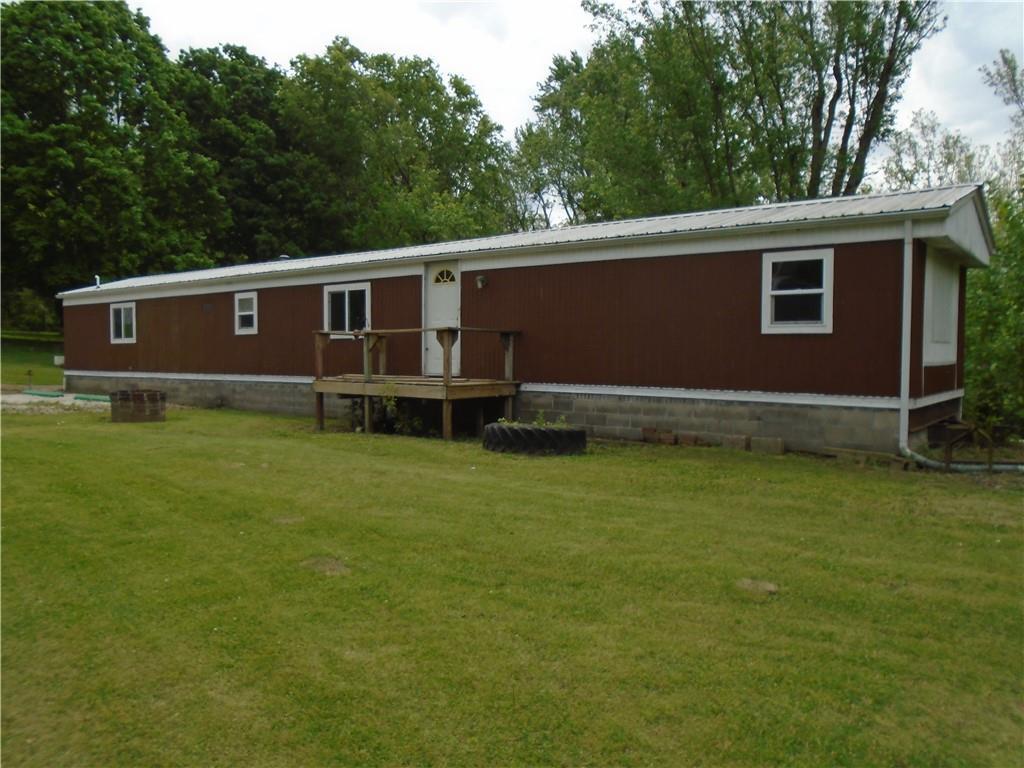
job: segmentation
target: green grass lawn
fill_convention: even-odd
[[[63,381],[63,370],[53,365],[53,355],[62,354],[63,344],[60,334],[43,332],[5,331],[0,334],[0,383],[6,386],[19,387],[45,385],[60,385]]]
[[[769,457],[711,449],[602,445],[579,457],[528,458],[484,453],[475,443],[313,432],[307,420],[220,411],[173,410],[164,424],[113,424],[97,414],[3,416],[3,756],[5,765],[323,765],[1010,766],[1022,761],[1022,518],[1024,491],[1020,482],[863,468],[799,456]],[[778,584],[775,596],[745,591],[736,582],[749,578]]]

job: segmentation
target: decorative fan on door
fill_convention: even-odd
[[[441,269],[435,276],[433,281],[435,284],[454,283],[456,280],[454,273],[448,269]]]

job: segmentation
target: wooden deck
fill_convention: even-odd
[[[390,397],[402,397],[439,400],[457,400],[490,397],[506,397],[515,395],[517,384],[511,381],[484,379],[452,378],[448,383],[441,377],[385,375],[375,375],[368,381],[360,374],[341,375],[314,380],[314,391],[319,392],[353,396]]]
[[[340,334],[324,331],[315,331],[315,374],[313,387],[316,397],[316,420],[319,431],[324,429],[324,394],[363,398],[364,431],[373,432],[372,397],[411,398],[440,401],[442,406],[442,430],[444,439],[452,440],[452,403],[458,400],[505,397],[505,416],[511,419],[513,401],[519,384],[514,380],[514,340],[518,332],[492,329],[444,327],[430,328],[366,330],[348,334]],[[388,337],[392,335],[434,332],[443,350],[443,373],[439,376],[390,375],[386,373]],[[460,334],[466,332],[497,334],[504,350],[504,380],[459,378],[452,375],[452,349]],[[363,372],[328,376],[324,373],[324,351],[331,340],[341,338],[362,340]],[[374,354],[377,360],[377,372],[372,371]]]

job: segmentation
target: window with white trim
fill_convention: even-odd
[[[110,304],[110,343],[136,343],[135,302]]]
[[[234,294],[234,303],[235,335],[254,335],[258,333],[258,301],[257,292],[244,292]]]
[[[763,254],[762,271],[762,334],[832,333],[833,265],[834,253],[833,249],[814,249]]]
[[[324,330],[340,333],[357,331],[370,327],[370,284],[366,282],[344,284],[328,285],[324,287]]]

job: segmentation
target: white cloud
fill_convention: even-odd
[[[461,75],[473,86],[490,116],[504,127],[506,136],[532,117],[532,99],[538,82],[546,78],[553,55],[588,49],[591,43],[590,18],[574,0],[493,0],[489,2],[405,2],[398,0],[367,2],[318,2],[314,0],[136,0],[173,57],[184,47],[206,47],[227,43],[243,45],[256,54],[285,68],[298,54],[319,55],[336,36],[344,36],[364,52],[432,58],[443,73]],[[993,143],[1001,139],[1009,125],[1009,111],[983,83],[977,68],[994,60],[1000,48],[1012,48],[1024,61],[1024,3],[1016,2],[947,3],[948,28],[927,42],[917,56],[900,105],[898,124],[906,127],[915,108],[933,109],[947,126],[960,130],[976,142]]]
[[[979,68],[994,61],[1002,48],[1009,48],[1024,62],[1024,4],[1016,2],[945,3],[944,10],[948,17],[947,29],[925,42],[914,60],[911,75],[905,87],[898,120],[899,127],[906,128],[915,110],[922,109],[934,111],[945,126],[962,132],[976,143],[993,144],[1004,139],[1010,125],[1011,110],[985,85]]]

